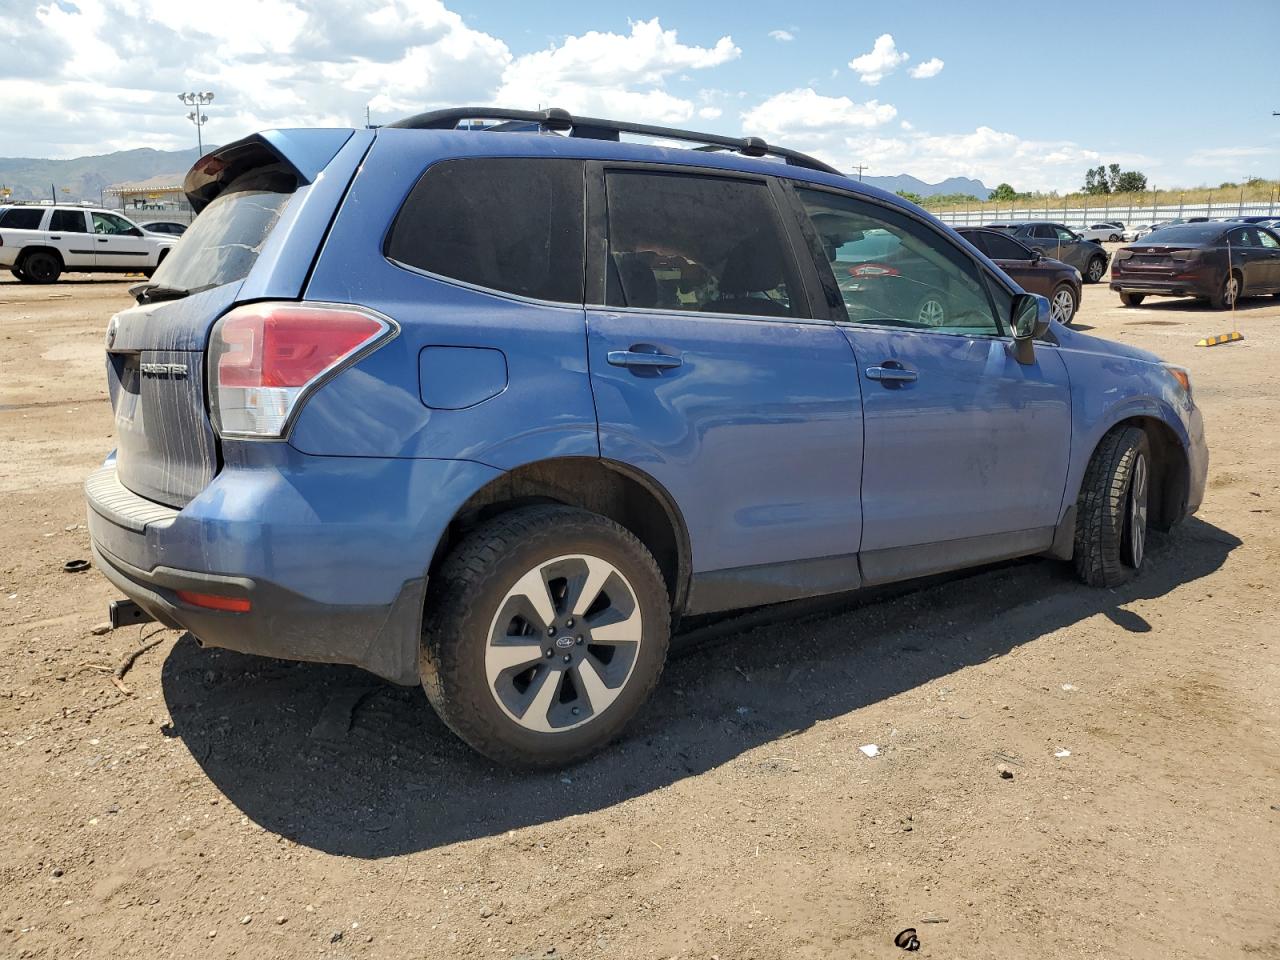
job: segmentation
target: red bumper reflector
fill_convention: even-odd
[[[180,590],[177,593],[178,598],[187,604],[208,609],[230,612],[249,612],[251,608],[250,599]]]

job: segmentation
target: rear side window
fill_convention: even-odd
[[[248,275],[262,248],[296,188],[296,177],[278,168],[268,167],[247,173],[236,179],[203,210],[162,262],[154,277],[154,283],[194,292],[244,279]]]
[[[583,165],[581,161],[544,158],[466,158],[432,164],[411,191],[393,222],[385,248],[386,257],[400,264],[494,290],[547,301],[582,304],[583,298]]]
[[[1016,260],[1031,260],[1031,254],[1026,248],[1016,241],[1010,238],[999,234],[990,233],[981,235],[984,242],[980,247],[991,259]]]
[[[767,185],[757,181],[678,174],[614,171],[606,175],[609,241],[606,286],[606,305],[770,317],[802,317],[799,279],[787,250]]]
[[[44,211],[39,208],[29,208],[13,207],[0,213],[0,228],[19,229],[28,229],[32,230],[39,229]]]
[[[50,224],[50,231],[69,233],[87,233],[86,219],[85,212],[81,210],[70,210],[58,209],[53,212]]]

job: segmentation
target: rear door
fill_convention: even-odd
[[[97,268],[114,271],[127,270],[141,270],[151,264],[154,245],[142,237],[142,231],[122,217],[108,212],[95,211],[91,214],[94,235],[94,264]]]
[[[65,266],[69,269],[91,269],[95,264],[94,238],[91,233],[87,211],[73,208],[56,208],[52,213],[48,230],[51,242],[56,243],[62,252]]]
[[[690,607],[698,611],[759,603],[858,585],[856,554],[860,537],[861,403],[852,350],[834,323],[813,318],[807,290],[817,278],[812,262],[797,259],[778,209],[779,185],[763,176],[601,164],[589,167],[588,349],[602,455],[654,477],[675,498],[688,527],[695,575]]]
[[[860,559],[865,581],[873,584],[1046,549],[1059,518],[1070,449],[1070,401],[1067,372],[1055,348],[1038,345],[1034,364],[1018,364],[1006,324],[1012,298],[999,287],[1003,300],[994,303],[979,263],[942,233],[903,212],[843,193],[799,187],[796,192],[819,236],[849,319],[840,325],[853,347],[862,384],[865,432],[862,480],[863,524]],[[893,313],[865,309],[866,290],[838,282],[846,248],[872,233],[892,232],[917,263],[929,264],[916,278],[942,309],[930,321],[912,309]]]

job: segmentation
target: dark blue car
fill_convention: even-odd
[[[1201,504],[1208,456],[1187,372],[1141,351],[1067,329],[959,235],[909,203],[850,179],[806,155],[744,140],[539,112],[457,110],[429,113],[377,130],[273,130],[220,148],[197,162],[185,184],[198,218],[131,307],[111,319],[106,338],[118,448],[86,483],[94,556],[102,573],[136,604],[118,610],[186,629],[205,644],[282,658],[355,664],[400,684],[422,683],[438,714],[473,747],[502,762],[555,766],[583,756],[614,738],[655,688],[678,617],[838,592],[1031,554],[1070,560],[1086,583],[1115,586],[1142,568],[1148,527],[1171,527]],[[622,142],[631,133],[664,137],[666,146]]]

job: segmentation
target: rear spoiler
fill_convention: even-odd
[[[299,186],[313,182],[353,134],[352,129],[293,129],[265,131],[217,148],[196,161],[184,179],[183,189],[194,211],[199,213],[234,180],[245,173],[261,167],[282,164],[297,178]]]

